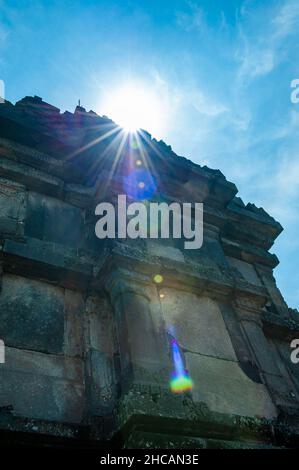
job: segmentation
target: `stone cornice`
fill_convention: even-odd
[[[273,269],[280,263],[276,255],[268,252],[268,251],[262,248],[244,242],[228,239],[230,238],[221,237],[221,241],[225,254],[228,256],[234,257],[252,264],[264,265],[272,269]]]
[[[96,205],[98,199],[97,194],[101,194],[101,198],[110,196],[107,194],[103,193],[103,185],[106,185],[108,172],[103,171],[95,187],[87,187],[83,185],[65,182],[62,178],[54,175],[63,175],[64,171],[64,166],[62,162],[39,152],[35,152],[18,144],[9,144],[11,148],[7,147],[8,142],[0,138],[0,172],[1,176],[13,179],[33,190],[56,197],[63,199],[76,206],[83,208],[90,208]],[[204,221],[221,229],[223,243],[228,254],[244,259],[246,251],[248,260],[265,264],[274,267],[278,264],[277,258],[267,252],[265,248],[260,247],[255,247],[247,241],[234,241],[235,236],[231,240],[222,235],[227,232],[228,228],[226,220],[226,212],[222,209],[209,205],[209,195],[206,200],[204,212]],[[187,201],[189,198],[172,196],[165,193],[163,200],[170,202],[176,201],[179,202]],[[121,178],[119,176],[114,178],[116,182],[118,181],[121,189]],[[3,149],[9,149],[8,153]],[[239,255],[241,251],[244,255]]]
[[[84,291],[90,283],[96,291],[105,288],[108,274],[122,269],[124,280],[128,277],[128,266],[130,266],[130,281],[139,284],[153,283],[153,276],[158,273],[164,274],[164,286],[195,292],[200,295],[207,295],[220,300],[232,300],[236,298],[248,300],[256,304],[258,309],[264,305],[267,299],[267,294],[265,288],[253,285],[241,279],[234,277],[230,269],[219,271],[212,267],[207,268],[198,263],[185,263],[164,258],[158,258],[124,243],[114,242],[110,248],[101,253],[100,257],[94,253],[80,252],[58,244],[25,237],[23,242],[5,239],[2,249],[4,267],[11,272],[18,273],[26,272],[26,265],[33,276],[35,269],[39,277],[43,273],[44,279],[61,285],[74,286]]]
[[[267,336],[283,340],[290,341],[295,338],[299,338],[299,317],[297,321],[296,321],[290,317],[282,317],[272,313],[268,312],[264,312],[262,315],[263,328]]]
[[[102,135],[109,126],[110,132],[117,128],[112,121],[80,108],[74,113],[60,113],[59,109],[45,103],[38,97],[26,97],[14,106],[8,103],[0,107],[0,118],[3,122],[0,134],[0,157],[29,166],[20,168],[21,173],[33,173],[32,167],[48,175],[40,174],[41,181],[54,177],[71,186],[71,190],[65,189],[70,201],[80,207],[87,207],[93,203],[97,192],[102,193],[100,181],[105,185],[107,180],[105,173],[111,170],[111,158],[103,157],[108,146],[114,140],[111,136],[97,143],[97,135],[89,131],[90,123],[98,123],[99,127],[98,136]],[[263,210],[251,204],[244,205],[240,199],[235,197],[237,190],[234,184],[228,181],[219,170],[212,170],[206,167],[202,167],[174,153],[170,146],[152,139],[150,135],[144,132],[140,135],[153,167],[159,168],[157,174],[161,186],[159,190],[162,196],[174,200],[189,202],[204,202],[207,209],[206,217],[209,223],[213,221],[220,228],[223,237],[242,242],[249,242],[253,245],[268,250],[283,228]],[[86,186],[90,179],[89,170],[94,163],[95,159],[99,159],[96,171],[98,180],[95,185]],[[61,198],[61,193],[51,185],[44,184],[44,192]],[[2,171],[7,175],[12,172],[18,173],[17,169],[6,162]],[[6,135],[9,130],[14,131],[14,143],[10,134]],[[41,188],[42,184],[32,182],[31,186]],[[110,152],[112,155],[116,149],[112,146]],[[113,179],[117,186],[117,175]],[[122,179],[120,167],[119,179]],[[94,140],[96,145],[89,145]],[[78,148],[86,149],[78,152]],[[48,139],[53,140],[53,146]]]
[[[27,237],[21,242],[5,239],[2,248],[3,269],[7,272],[19,275],[27,274],[30,277],[35,277],[68,288],[86,291],[92,277],[93,265],[92,260],[85,254],[80,254],[74,250],[68,249],[64,246]]]
[[[95,279],[93,282],[95,289],[101,289],[110,273],[121,270],[126,278],[127,267],[130,266],[130,280],[134,283],[134,276],[137,283],[153,283],[153,276],[158,273],[162,274],[164,278],[163,286],[193,292],[199,295],[206,295],[219,300],[227,300],[231,301],[238,297],[246,299],[250,299],[252,304],[255,303],[257,309],[262,307],[265,303],[267,299],[267,293],[265,288],[252,285],[244,281],[239,280],[232,276],[230,270],[221,273],[212,267],[208,269],[197,263],[185,263],[163,258],[158,258],[147,254],[138,249],[130,247],[123,243],[115,242],[111,250],[107,250],[101,261],[101,265],[95,267],[94,271]]]
[[[228,236],[234,240],[243,241],[260,247],[266,250],[270,249],[276,239],[283,229],[281,225],[274,218],[269,215],[262,209],[257,208],[252,204],[242,205],[231,202],[226,211],[226,223],[223,229],[223,237]]]

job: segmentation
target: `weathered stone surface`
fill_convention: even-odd
[[[63,202],[53,198],[41,196],[34,193],[30,192],[28,196],[28,201],[26,222],[25,229],[25,235],[31,237],[40,239],[51,242],[63,244],[70,248],[82,246],[84,238],[83,231],[83,216],[81,210]]]
[[[247,282],[260,286],[262,285],[262,284],[255,270],[254,266],[244,261],[230,257],[228,257],[229,262],[232,266],[238,270]]]
[[[235,312],[231,305],[222,303],[219,306],[227,329],[229,333],[232,344],[237,358],[239,362],[247,362],[253,359],[251,354],[242,328],[238,320]]]
[[[25,187],[10,180],[0,178],[0,217],[5,217],[17,220],[20,218],[20,214],[24,216],[25,189]]]
[[[59,179],[38,170],[27,165],[20,163],[16,164],[15,162],[2,158],[0,158],[0,175],[6,178],[12,179],[21,184],[25,185],[34,191],[37,191],[43,193],[45,192],[50,195],[61,197],[63,193],[63,182]]]
[[[65,359],[62,357],[11,348],[7,348],[6,355],[6,362],[0,370],[1,383],[0,392],[0,407],[12,405],[13,413],[20,416],[41,419],[74,422],[81,422],[84,410],[82,362],[78,360]]]
[[[1,377],[0,400],[2,406],[12,405],[15,414],[20,416],[48,420],[52,420],[72,422],[80,422],[82,418],[82,409],[83,389],[82,385],[74,384],[64,380],[59,380],[46,376],[30,374],[14,371],[0,371]]]
[[[83,377],[83,365],[81,359],[77,358],[72,358],[59,355],[42,353],[40,352],[14,348],[6,346],[6,361],[0,369],[6,371],[16,371],[26,373],[34,373],[38,375],[43,375],[59,379],[63,379],[80,383]]]
[[[120,349],[120,355],[122,379],[126,382],[128,377],[131,375],[138,381],[147,383],[154,378],[154,383],[163,383],[165,376],[160,374],[167,363],[166,349],[167,345],[162,342],[163,338],[156,329],[155,323],[153,319],[153,312],[151,311],[149,301],[144,297],[131,291],[118,296],[115,302],[117,329],[117,333]]]
[[[286,378],[286,384],[288,385],[288,389],[289,395],[295,396],[296,395],[299,399],[299,369],[298,364],[294,364],[291,360],[291,354],[293,350],[290,346],[291,343],[282,341],[276,341],[272,343],[272,344],[275,349],[275,353],[273,350],[273,356],[275,354],[276,362],[280,370],[281,375]],[[296,390],[294,387],[295,384]]]
[[[89,414],[92,416],[101,416],[113,413],[116,397],[116,379],[113,358],[104,352],[99,351],[94,349],[90,349],[87,354],[86,359],[86,363],[88,370],[89,377],[88,390],[88,402]]]
[[[38,281],[11,275],[5,275],[3,278],[2,289],[0,299],[0,336],[4,341],[8,345],[21,348],[56,353],[62,353],[63,349],[64,329],[64,293],[61,288],[55,287],[43,282]]]
[[[257,208],[254,204],[249,203],[245,206],[243,202],[240,198],[234,198],[228,205],[226,226],[224,228],[224,233],[228,233],[230,238],[247,242],[260,246],[266,249],[271,248],[274,239],[282,232],[282,226],[261,208]]]
[[[259,268],[259,272],[264,285],[267,288],[271,302],[275,305],[277,312],[279,312],[282,316],[286,315],[287,317],[288,308],[287,310],[287,305],[282,296],[281,293],[277,287],[275,279],[273,275],[272,271],[267,270],[262,268]]]
[[[111,307],[109,304],[108,299],[104,298],[100,298],[97,296],[87,298],[86,307],[87,322],[86,335],[86,347],[106,353],[111,359],[115,351],[115,337],[113,317],[113,312]]]
[[[131,449],[200,449],[204,449],[207,447],[205,439],[196,438],[185,436],[181,436],[174,434],[153,433],[149,432],[135,431],[130,435],[128,440],[125,443],[124,448]],[[165,463],[169,461],[169,457],[165,455],[163,460]],[[186,462],[188,460],[186,457]]]
[[[269,345],[260,326],[256,322],[252,321],[244,321],[243,324],[246,334],[258,360],[262,371],[265,372],[276,375],[279,375],[279,369],[272,355],[270,350]]]
[[[147,248],[149,252],[152,256],[156,256],[170,259],[181,262],[184,262],[184,256],[183,254],[179,249],[172,246],[164,243],[163,245],[160,243],[153,240],[147,240]]]
[[[85,335],[86,356],[87,388],[88,399],[87,403],[89,410],[90,416],[101,416],[111,414],[115,405],[116,395],[116,387],[117,381],[115,365],[117,350],[115,343],[114,330],[114,326],[111,308],[106,298],[100,298],[97,296],[91,296],[87,299],[86,306],[86,316],[87,320],[86,324]]]
[[[181,347],[188,351],[195,352],[211,356],[233,360],[237,360],[236,356],[218,305],[210,299],[206,298],[201,298],[193,294],[168,288],[164,288],[161,291],[164,295],[161,303],[166,325],[168,329],[177,339]]]
[[[8,272],[16,274],[39,278],[55,284],[74,290],[83,291],[86,289],[88,280],[92,277],[92,266],[90,258],[86,253],[78,253],[78,250],[67,247],[63,245],[36,239],[37,238],[25,238],[22,242],[6,239],[3,248],[3,262]]]
[[[84,308],[85,306],[82,294],[72,290],[65,289],[65,296],[64,300],[65,312],[64,344],[64,352],[66,356],[76,356],[81,357],[83,352],[84,338]]]
[[[55,176],[62,177],[63,173],[64,166],[62,161],[55,158],[50,157],[47,153],[44,153],[37,151],[31,147],[25,146],[12,140],[0,137],[0,155],[5,158],[17,162],[24,163],[33,167],[39,169],[43,170]]]
[[[163,141],[158,142],[145,132],[139,134],[142,150],[129,139],[121,141],[124,136],[111,120],[77,106],[75,113],[64,112],[35,96],[22,99],[16,105],[6,102],[0,106],[0,338],[6,343],[6,364],[0,364],[0,428],[17,440],[20,432],[28,435],[57,436],[97,447],[113,438],[125,447],[214,448],[252,448],[291,445],[298,442],[299,388],[297,366],[290,362],[289,342],[299,330],[296,313],[289,310],[275,282],[273,270],[278,264],[278,258],[268,251],[283,228],[263,210],[236,197],[237,188],[218,171],[203,167],[175,154]],[[95,235],[95,208],[99,201],[115,201],[125,190],[124,179],[145,156],[148,168],[156,177],[155,202],[204,202],[204,243],[200,250],[185,250],[183,239],[151,240],[99,240]],[[190,374],[195,386],[189,393],[172,394],[169,383],[174,368],[170,337],[178,341],[183,365]],[[162,275],[162,283],[155,282],[155,274]]]
[[[258,384],[250,380],[243,372],[236,362],[211,357],[207,357],[197,354],[185,353],[187,368],[194,382],[194,388],[192,392],[194,400],[205,402],[211,411],[233,414],[244,416],[274,418],[277,414],[275,407],[266,388],[263,384]]]
[[[230,440],[232,441],[218,440],[208,439],[207,442],[206,448],[209,449],[229,449],[227,450],[234,449],[238,450],[247,449],[276,449],[276,447],[272,445],[267,445],[263,442],[245,442]]]
[[[7,236],[19,238],[23,235],[24,229],[24,223],[26,204],[26,196],[25,187],[14,182],[0,177],[0,238]]]

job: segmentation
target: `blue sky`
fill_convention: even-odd
[[[299,107],[291,102],[291,81],[299,77],[299,0],[170,0],[83,0],[45,1],[0,0],[0,79],[5,81],[7,99],[14,102],[24,96],[37,94],[63,110],[73,110],[79,98],[84,107],[106,115],[102,100],[107,90],[129,81],[142,83],[144,87],[155,92],[163,105],[163,126],[153,134],[172,145],[174,150],[200,164],[220,169],[228,179],[235,183],[243,200],[263,207],[281,222],[285,230],[272,248],[282,262],[275,272],[278,284],[290,306],[299,308],[299,278],[297,266],[299,259],[299,238],[297,234],[299,210]]]

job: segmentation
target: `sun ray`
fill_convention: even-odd
[[[151,174],[153,174],[158,181],[158,175],[152,162],[146,150],[143,145],[142,141],[140,138],[140,134],[142,131],[138,131],[134,134],[136,134],[136,139],[138,143],[138,147],[140,150],[141,155],[143,159],[143,162],[145,166]]]
[[[95,139],[86,144],[85,146],[81,147],[69,155],[68,155],[67,159],[70,159],[85,151],[101,142],[109,137],[114,134],[121,131],[120,127],[115,125],[115,127],[109,131]],[[96,129],[96,126],[93,127]]]
[[[116,166],[118,165],[122,151],[124,147],[127,138],[127,134],[123,131],[119,146],[115,156],[113,160],[112,159],[112,164],[107,178],[105,182],[103,187],[101,189],[105,195],[106,190],[112,179],[115,172]],[[105,153],[109,152],[106,148]],[[109,146],[112,144],[110,142]]]

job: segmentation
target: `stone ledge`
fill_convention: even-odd
[[[238,282],[228,273],[223,273],[216,271],[213,267],[207,268],[199,264],[191,263],[184,263],[168,259],[151,256],[147,253],[141,250],[127,245],[123,243],[115,242],[112,247],[103,252],[101,263],[94,270],[94,278],[93,283],[96,290],[101,289],[105,283],[104,279],[107,274],[116,269],[126,270],[129,262],[132,267],[132,281],[134,271],[136,280],[140,282],[140,276],[145,276],[146,282],[151,283],[154,275],[158,272],[164,276],[163,287],[171,287],[193,292],[203,295],[209,295],[213,298],[226,299],[232,300],[236,294],[249,297],[254,300],[259,304],[265,304],[266,294],[265,288],[252,285],[246,282]]]
[[[269,312],[263,312],[262,317],[263,324],[263,328],[267,336],[280,339],[290,340],[294,339],[294,335],[298,335],[296,336],[299,337],[299,318],[297,322],[290,317],[283,317],[273,314]]]
[[[68,249],[64,246],[27,237],[24,243],[20,243],[6,239],[3,248],[3,261],[4,269],[11,273],[23,275],[27,273],[31,277],[35,277],[53,282],[53,281],[62,286],[72,288],[77,287],[80,291],[85,290],[91,278],[93,265],[87,256],[79,256],[75,250]]]
[[[118,411],[116,415],[118,420],[118,428],[121,429],[122,434],[129,434],[137,425],[139,429],[159,429],[159,432],[172,432],[178,429],[181,435],[205,438],[210,437],[221,439],[261,442],[271,444],[273,435],[271,430],[275,420],[269,420],[237,416],[210,411],[205,403],[194,403],[187,393],[179,397],[174,396],[169,392],[153,393],[144,387],[141,389],[135,388],[125,395],[118,406]]]
[[[31,167],[26,164],[21,163],[17,163],[11,160],[0,158],[0,175],[7,178],[22,184],[38,192],[45,193],[51,196],[63,198],[63,181],[40,170]]]
[[[44,353],[37,351],[21,349],[6,346],[6,359],[5,364],[1,365],[1,371],[20,372],[33,375],[41,375],[78,382],[82,381],[83,372],[82,371],[82,360],[78,358],[69,357],[62,355]]]
[[[271,253],[260,247],[251,246],[247,243],[239,241],[229,239],[225,237],[221,237],[221,241],[225,254],[244,261],[254,264],[260,264],[266,266],[268,266],[273,269],[280,263],[276,255]]]
[[[64,171],[64,164],[62,161],[52,157],[44,153],[40,152],[36,150],[18,143],[4,138],[0,138],[0,156],[10,160],[28,165],[32,167],[49,173],[56,177],[62,178]]]

